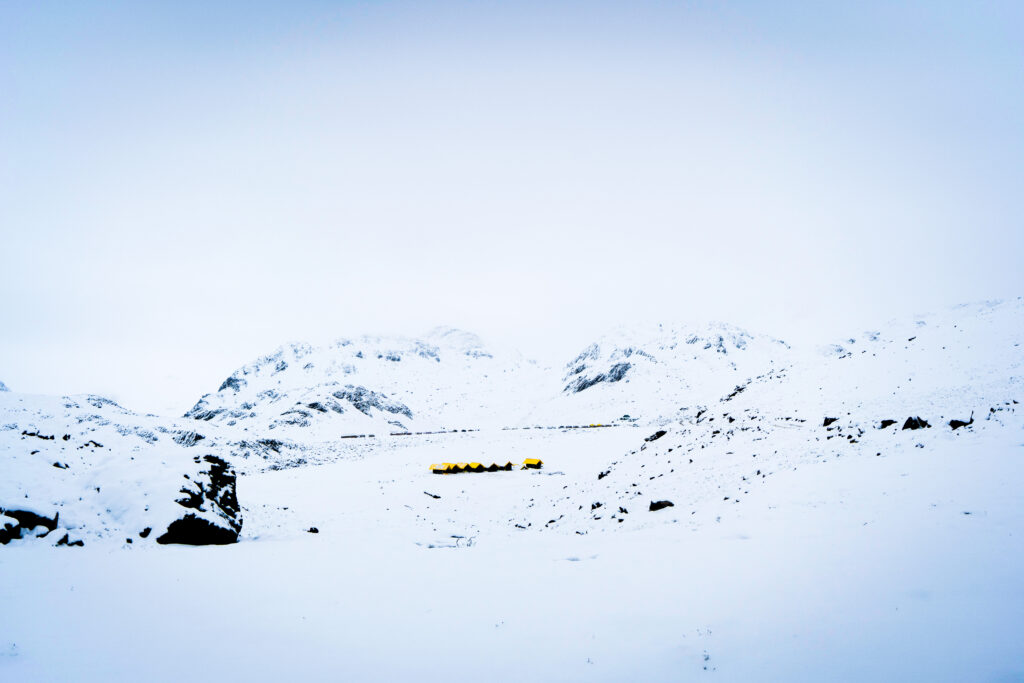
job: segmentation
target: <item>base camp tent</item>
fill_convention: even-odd
[[[514,465],[511,461],[507,461],[504,465],[493,463],[486,465],[478,462],[468,463],[448,463],[434,464],[430,465],[430,472],[437,474],[454,474],[464,472],[471,472],[478,473],[482,472],[513,471]],[[523,461],[521,469],[540,469],[542,465],[542,461],[538,459],[527,459]]]

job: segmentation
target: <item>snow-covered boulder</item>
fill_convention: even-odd
[[[6,544],[13,540],[22,538],[31,535],[38,537],[44,537],[56,529],[60,513],[55,513],[52,518],[33,510],[23,509],[6,509],[0,506],[0,544]]]
[[[187,511],[168,525],[166,531],[155,540],[161,544],[219,545],[237,542],[242,523],[236,492],[236,475],[232,467],[221,458],[214,455],[195,456],[194,462],[205,467],[192,476],[184,475],[185,482],[179,492],[180,496],[175,502]]]
[[[229,460],[234,452],[258,454],[259,443],[250,448],[207,430],[205,435],[184,429],[170,420],[137,414],[99,396],[49,397],[6,392],[0,396],[0,538],[5,542],[43,542],[68,546],[104,540],[122,543],[154,542],[219,543],[236,541],[241,528],[235,471]]]

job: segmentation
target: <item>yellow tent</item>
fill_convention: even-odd
[[[432,464],[429,469],[432,473],[439,474],[452,474],[464,472],[485,472],[508,471],[513,470],[514,465],[511,461],[507,461],[504,465],[493,463],[486,465],[478,462],[466,463],[450,463]],[[538,459],[526,459],[523,463],[523,469],[539,469],[542,465],[542,461]]]

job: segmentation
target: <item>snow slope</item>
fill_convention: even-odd
[[[1024,475],[1024,300],[973,304],[879,327],[822,348],[791,346],[722,326],[625,331],[606,337],[554,374],[522,361],[464,354],[477,345],[455,332],[436,340],[437,361],[390,340],[313,349],[293,363],[295,348],[237,371],[237,383],[203,399],[211,419],[142,417],[93,397],[50,399],[8,393],[0,396],[0,455],[12,476],[0,486],[0,508],[22,498],[32,509],[80,524],[86,547],[70,550],[25,537],[0,549],[0,604],[15,617],[0,638],[0,680],[176,680],[198,669],[215,676],[261,680],[695,680],[870,680],[1007,681],[1024,679],[1024,507],[1018,483]],[[239,469],[240,544],[220,549],[177,548],[122,540],[143,522],[139,502],[160,498],[149,514],[166,524],[176,505],[168,491],[200,453],[216,454]],[[274,423],[296,403],[340,385],[348,375],[352,385],[410,408],[414,420],[480,430],[342,440],[331,436],[354,427],[387,426],[396,413],[372,407],[310,412],[309,425]],[[435,476],[430,463],[519,460],[539,456],[544,469]],[[617,428],[558,428],[623,416]],[[200,620],[182,605],[216,606],[216,619]],[[20,432],[69,433],[70,442],[43,440]],[[343,368],[359,350],[372,361],[346,374]],[[111,501],[85,495],[93,485],[116,492]],[[270,388],[281,398],[241,408]]]
[[[734,326],[715,323],[702,326],[675,325],[616,329],[585,349],[566,365],[555,386],[552,381],[550,398],[530,412],[530,419],[541,424],[581,424],[637,421],[642,424],[658,424],[673,416],[679,407],[697,405],[713,401],[757,377],[775,375],[791,363],[792,352],[785,342],[762,335],[754,335]]]
[[[221,468],[233,478],[225,461],[215,454],[223,449],[206,447],[203,436],[180,424],[134,413],[105,398],[92,395],[64,397],[38,396],[7,392],[0,394],[0,455],[5,475],[0,480],[0,529],[19,527],[12,515],[27,513],[52,521],[50,527],[25,525],[15,535],[14,543],[38,542],[35,537],[44,536],[47,544],[80,542],[153,543],[184,513],[236,532],[241,522],[235,501],[227,511],[215,498],[220,487],[211,485],[211,475]],[[203,492],[211,492],[210,500],[204,500]]]
[[[344,435],[432,430],[515,423],[524,392],[534,385],[539,369],[517,354],[491,353],[474,334],[440,327],[421,339],[364,336],[353,339],[342,339],[321,348],[299,343],[286,346],[235,371],[215,393],[205,395],[185,417],[232,426],[278,438],[319,441]]]

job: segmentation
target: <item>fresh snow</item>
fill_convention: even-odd
[[[457,330],[439,329],[419,339],[359,337],[319,347],[294,343],[239,369],[183,418],[138,415],[101,397],[0,394],[0,508],[59,518],[54,531],[37,526],[0,549],[0,599],[7,627],[0,633],[0,680],[176,680],[193,675],[258,680],[833,680],[1024,681],[1024,516],[1019,483],[1024,477],[1024,300],[970,305],[860,331],[823,348],[772,339],[721,324],[618,329],[550,369]],[[239,544],[217,547],[158,546],[153,538],[185,510],[174,500],[209,469],[205,456],[221,458],[238,471]],[[434,462],[520,462],[529,456],[544,460],[544,469],[440,476],[427,469]],[[200,514],[224,524],[224,509],[206,504]],[[84,547],[52,547],[65,533]]]

